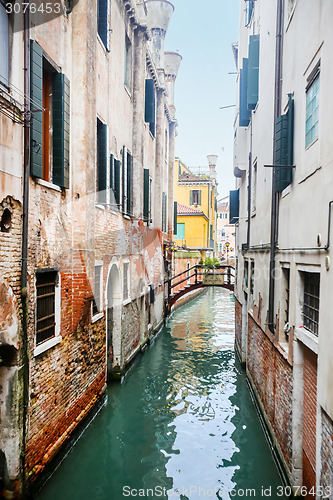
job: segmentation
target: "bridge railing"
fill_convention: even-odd
[[[201,282],[203,286],[224,286],[228,288],[233,287],[235,280],[235,267],[228,265],[220,265],[219,267],[211,269],[201,265],[195,265],[166,280],[168,287],[168,298],[170,298],[173,292],[181,291],[174,289],[186,282],[189,286],[193,285],[197,285]]]

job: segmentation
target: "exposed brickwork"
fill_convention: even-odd
[[[102,388],[105,383],[105,371],[103,370],[95,379],[88,389],[80,396],[77,395],[74,403],[66,408],[62,407],[61,412],[57,411],[61,405],[56,399],[51,407],[46,407],[44,412],[38,411],[39,414],[43,413],[45,421],[43,426],[38,427],[36,435],[30,440],[26,450],[27,466],[30,482],[35,479],[35,474],[41,471],[58,450],[74,429],[87,414],[87,411],[91,409],[91,405],[101,393]],[[52,418],[48,412],[49,408],[57,417]],[[69,387],[68,392],[72,392]]]
[[[316,437],[317,415],[317,355],[305,347],[304,348],[304,372],[303,370],[304,382],[303,403],[304,407],[303,428],[303,484],[309,489],[316,486]]]
[[[292,430],[292,368],[285,359],[274,346],[269,338],[254,320],[250,314],[248,320],[248,348],[247,367],[255,386],[265,411],[281,449],[284,458],[289,469],[291,470]]]
[[[237,347],[240,353],[242,350],[242,306],[241,304],[235,296],[235,341],[237,345]]]
[[[333,422],[326,413],[326,412],[322,410],[322,438],[321,457],[321,461],[322,465],[320,482],[321,486],[325,489],[330,489],[331,493],[328,498],[331,500],[333,499]]]

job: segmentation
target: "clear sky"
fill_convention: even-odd
[[[171,0],[175,8],[167,33],[165,43],[165,51],[178,51],[183,57],[176,82],[175,96],[178,124],[178,135],[176,139],[176,153],[187,166],[203,166],[208,168],[207,154],[218,154],[217,172],[218,190],[220,197],[228,194],[235,184],[232,165],[233,153],[233,127],[235,108],[221,110],[220,107],[235,104],[236,88],[236,75],[227,74],[236,71],[231,44],[238,41],[239,0]]]

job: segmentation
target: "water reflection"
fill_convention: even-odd
[[[234,303],[229,291],[216,289],[209,291],[183,308],[177,310],[155,343],[135,364],[122,383],[108,388],[108,404],[95,419],[38,498],[50,500],[57,499],[61,493],[61,500],[91,499],[120,500],[133,493],[152,498],[171,498],[194,499],[206,497],[229,499],[231,490],[255,488],[257,498],[261,496],[261,488],[270,486],[274,489],[280,482],[276,469],[250,397],[243,372],[235,359],[234,348]]]

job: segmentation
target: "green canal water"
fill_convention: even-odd
[[[209,498],[227,499],[238,498],[281,498],[278,487],[282,484],[247,386],[246,378],[234,352],[234,303],[232,293],[223,289],[209,289],[202,295],[176,311],[156,339],[133,364],[121,383],[109,385],[106,403],[37,497],[41,500],[121,500],[127,498],[173,498],[183,500]]]

